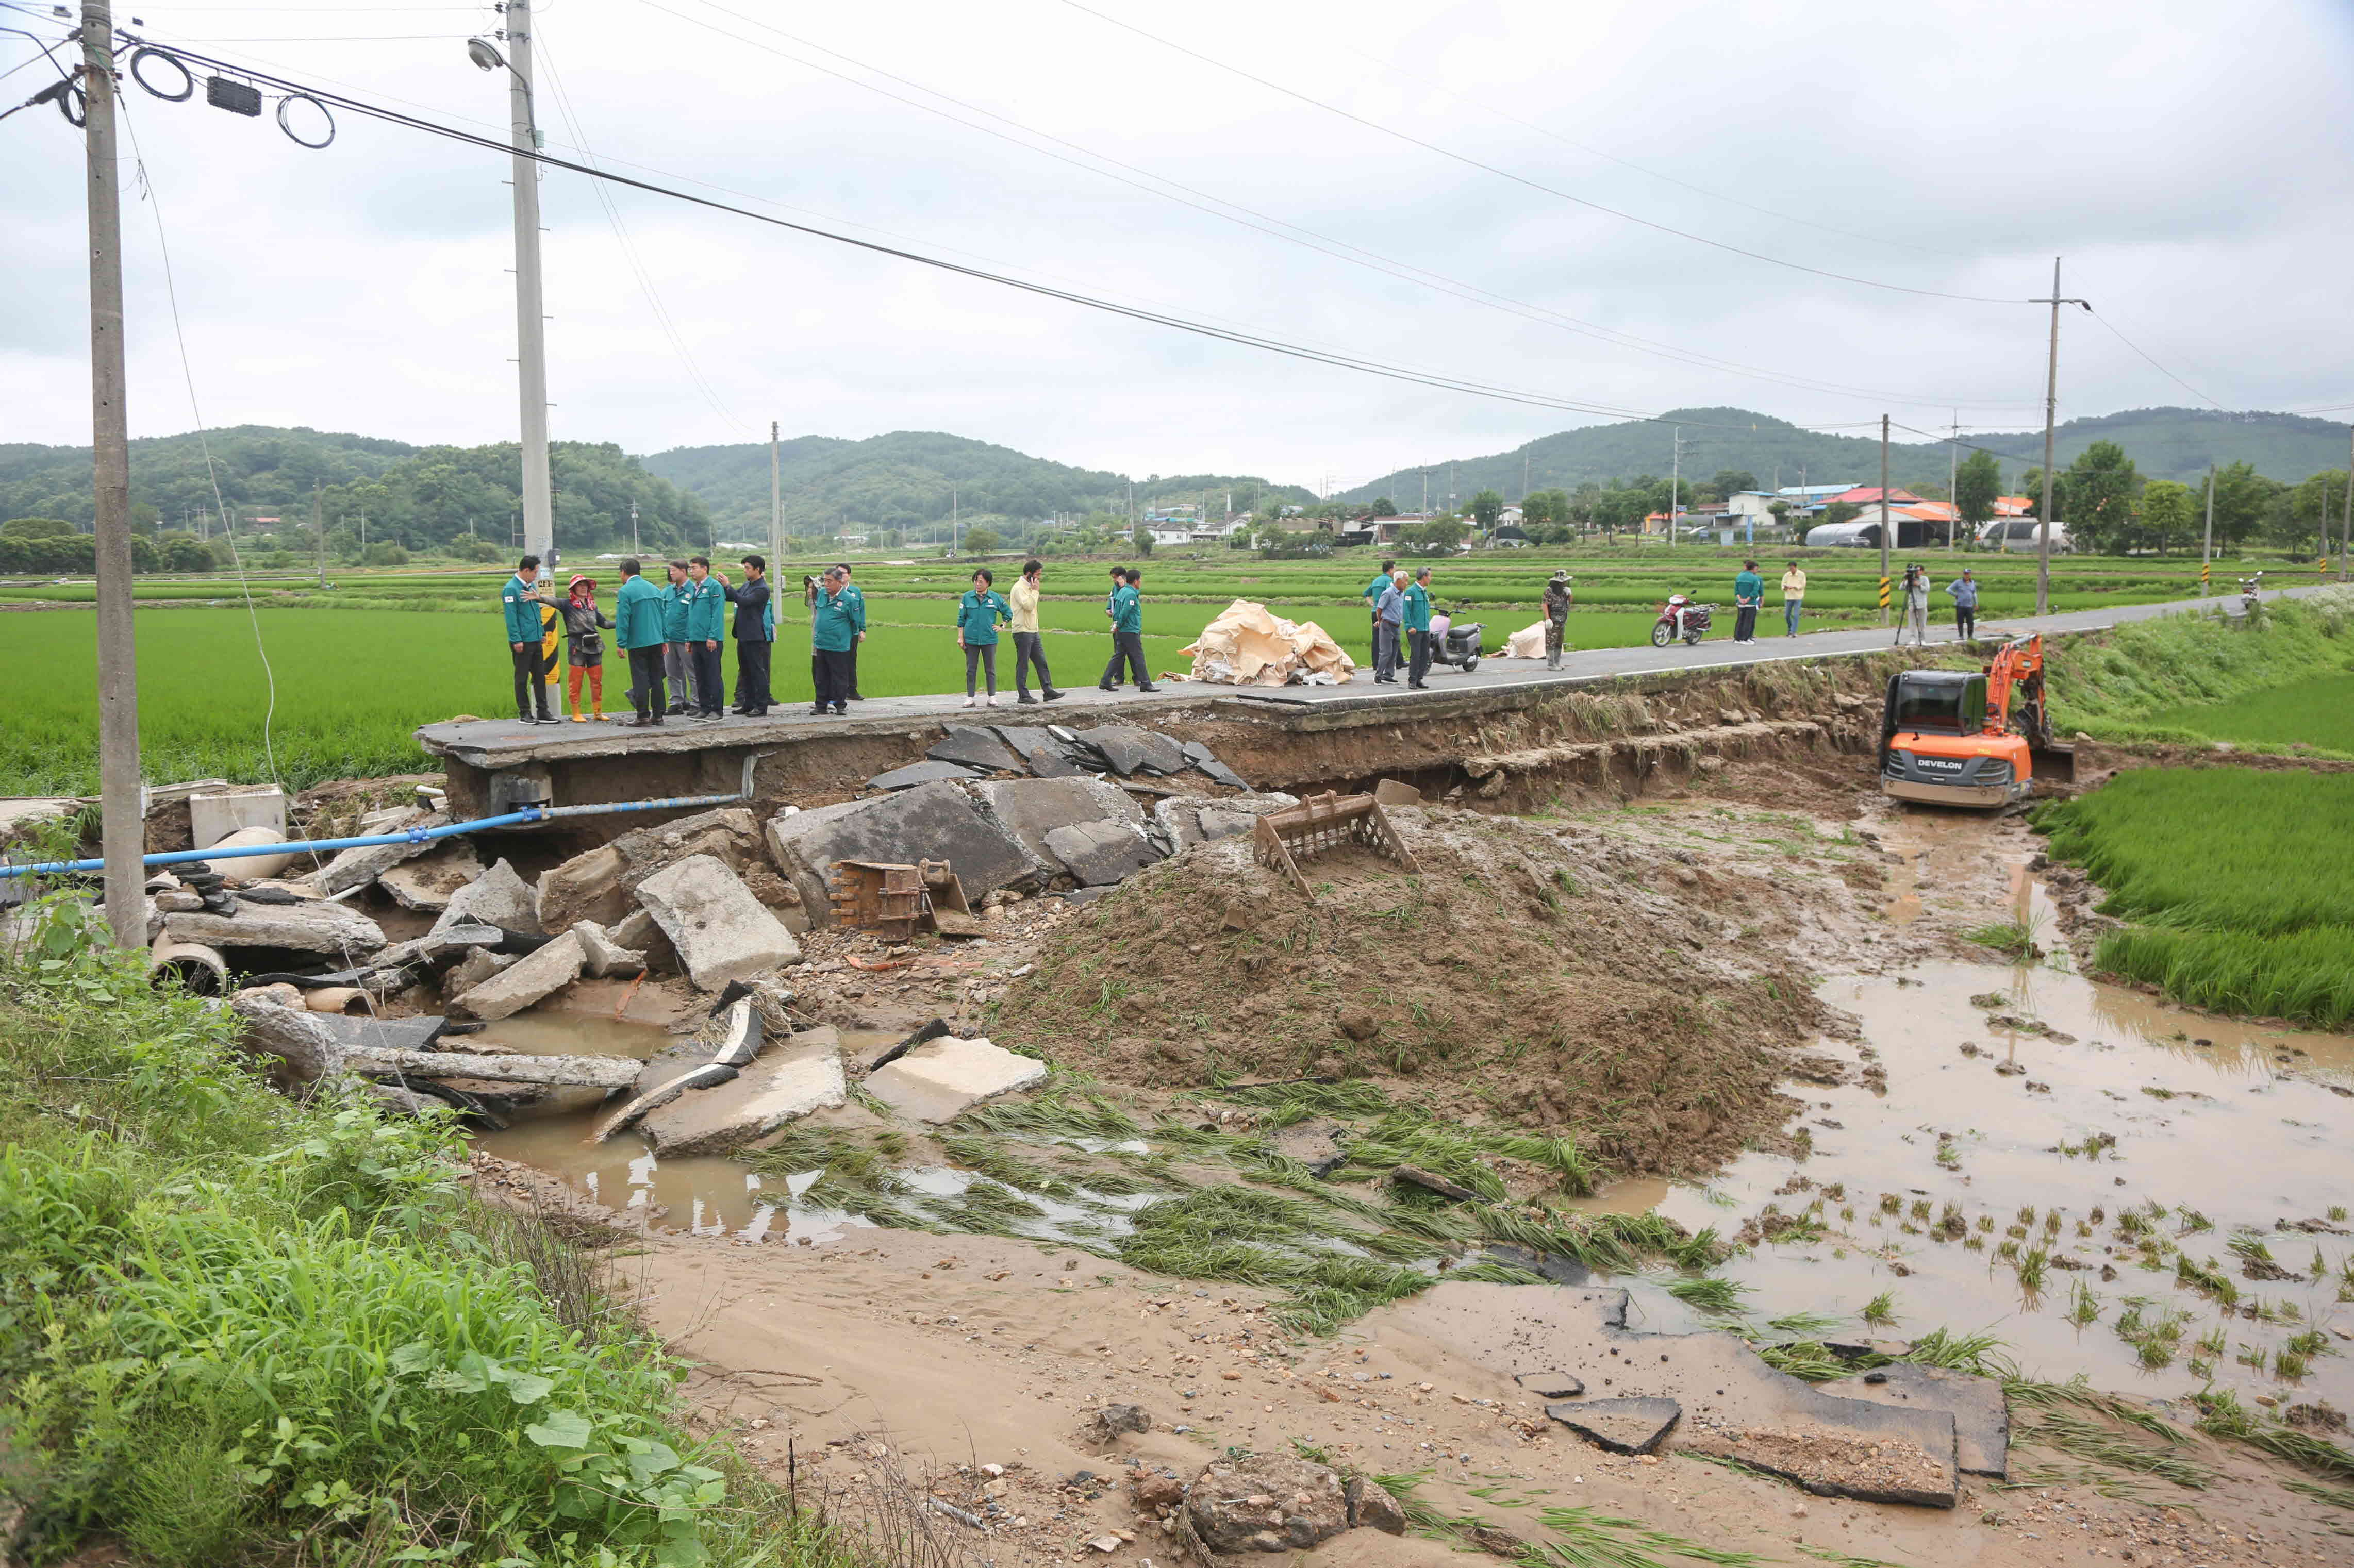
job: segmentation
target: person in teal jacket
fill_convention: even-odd
[[[1383,623],[1378,610],[1383,595],[1393,588],[1393,577],[1395,570],[1395,559],[1384,559],[1380,573],[1365,587],[1361,595],[1367,602],[1371,618],[1372,651],[1377,665],[1383,634]]]
[[[1122,585],[1114,591],[1109,603],[1116,652],[1102,689],[1116,690],[1123,662],[1132,672],[1139,693],[1154,694],[1161,689],[1150,683],[1142,641],[1140,569],[1131,567],[1124,569]]]
[[[536,555],[523,555],[514,575],[502,589],[503,614],[513,662],[518,721],[526,725],[558,722],[551,713],[546,675],[550,665],[544,667],[543,599],[536,583],[542,563]]]
[[[816,697],[811,715],[847,715],[850,652],[855,647],[854,605],[843,597],[847,578],[838,567],[829,568],[821,579],[809,579],[808,603],[811,620],[812,673]]]
[[[997,705],[993,660],[999,639],[997,626],[1012,622],[1011,606],[993,590],[993,573],[985,567],[973,572],[971,588],[960,599],[957,625],[958,641],[965,655],[966,707],[975,706],[976,673],[986,670],[987,705]]]
[[[1734,587],[1736,613],[1735,642],[1743,645],[1755,641],[1755,625],[1763,594],[1763,582],[1755,560],[1744,560],[1742,571],[1736,575]]]
[[[688,650],[687,622],[690,586],[685,560],[673,560],[667,563],[668,588],[664,590],[663,615],[666,643],[664,660],[670,696],[669,714],[684,715],[695,712],[698,705],[694,701],[694,663]]]
[[[708,557],[699,555],[690,557],[686,590],[686,641],[701,721],[720,722],[725,698],[723,650],[727,632],[726,621],[727,594],[726,585],[713,577]]]
[[[854,630],[848,666],[848,696],[851,701],[864,701],[858,683],[858,655],[867,631],[867,618],[863,591],[852,581],[853,572],[851,566],[844,562],[836,564],[834,569],[842,575],[843,600],[849,607]]]
[[[619,564],[622,580],[615,603],[616,640],[629,659],[631,683],[629,694],[637,716],[631,722],[633,728],[662,725],[665,711],[666,594],[641,576],[641,563],[632,556]]]
[[[1431,574],[1430,568],[1425,566],[1416,571],[1414,582],[1405,590],[1404,625],[1410,650],[1408,684],[1410,689],[1425,689],[1425,680],[1431,660],[1429,643],[1431,610],[1428,585]]]

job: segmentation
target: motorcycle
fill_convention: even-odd
[[[1680,637],[1687,645],[1696,645],[1710,630],[1713,605],[1694,604],[1678,594],[1662,605],[1650,635],[1652,646],[1664,649]]]
[[[2246,616],[2253,616],[2257,611],[2260,603],[2261,585],[2264,573],[2259,570],[2253,577],[2239,578],[2243,613]]]
[[[1459,616],[1469,609],[1468,601],[1458,601],[1451,613],[1434,615],[1428,634],[1431,663],[1456,668],[1467,675],[1476,669],[1482,655],[1480,638],[1485,623],[1459,621]]]

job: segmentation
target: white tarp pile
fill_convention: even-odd
[[[1355,668],[1352,658],[1315,622],[1296,623],[1273,615],[1260,603],[1237,599],[1205,628],[1194,643],[1181,652],[1193,657],[1191,678],[1213,683],[1278,686],[1290,683],[1333,684],[1349,683]]]
[[[1542,619],[1522,630],[1509,635],[1503,652],[1490,657],[1511,659],[1540,659],[1545,654],[1544,638],[1546,622]]]

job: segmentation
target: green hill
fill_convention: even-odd
[[[1023,521],[1105,510],[1126,513],[1131,482],[1127,475],[1073,467],[991,444],[938,432],[897,431],[854,441],[809,435],[780,443],[779,457],[785,525],[791,534],[831,534],[846,525],[904,530],[948,521],[953,505],[965,517],[996,516]],[[646,470],[694,493],[708,507],[724,533],[765,538],[770,510],[769,450],[764,443],[673,449],[642,459]],[[1134,485],[1139,506],[1198,501],[1206,489],[1215,508],[1230,489],[1240,505],[1260,493],[1305,503],[1315,496],[1302,487],[1272,485],[1255,476],[1154,475]]]
[[[1774,418],[1731,407],[1674,409],[1659,421],[1596,426],[1545,436],[1512,450],[1431,464],[1433,503],[1446,492],[1451,465],[1454,493],[1464,500],[1486,487],[1515,499],[1527,488],[1533,490],[1670,474],[1676,426],[1681,420],[1683,475],[1702,481],[1723,470],[1747,471],[1763,485],[1839,482],[1878,484],[1880,456],[1878,438],[1809,431]],[[2058,465],[2063,467],[2093,441],[2106,440],[2122,445],[2146,478],[2196,479],[2209,464],[2247,461],[2264,476],[2291,483],[2348,461],[2348,425],[2285,413],[2232,413],[2160,408],[2070,420],[2054,432]],[[1897,485],[1946,484],[1950,460],[1946,444],[1912,438],[1890,443],[1890,476]],[[1968,436],[1966,440],[2003,455],[2006,483],[2041,461],[2041,431]],[[1365,502],[1388,493],[1404,508],[1420,503],[1422,468],[1353,489],[1336,499]]]

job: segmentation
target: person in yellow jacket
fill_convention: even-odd
[[[1065,694],[1052,685],[1051,675],[1044,652],[1038,612],[1042,590],[1043,565],[1036,557],[1025,561],[1019,579],[1011,588],[1008,596],[1012,611],[1011,628],[1016,651],[1015,675],[1018,705],[1037,704],[1027,684],[1027,671],[1034,663],[1044,702],[1059,700]]]

